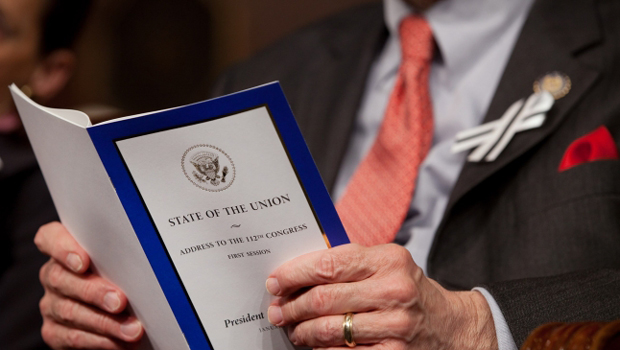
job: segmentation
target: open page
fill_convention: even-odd
[[[75,111],[47,109],[34,103],[13,85],[10,89],[62,222],[81,245],[88,251],[97,270],[124,290],[136,315],[145,325],[147,339],[143,343],[143,348],[166,349],[187,349],[188,346],[162,291],[140,244],[137,239],[94,147],[86,129],[90,122],[85,114]]]

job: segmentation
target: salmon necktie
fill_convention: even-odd
[[[419,167],[430,149],[433,133],[433,116],[428,84],[431,63],[434,46],[431,28],[423,18],[418,16],[409,16],[402,21],[399,28],[402,52],[402,60],[396,80],[395,86],[391,94],[383,121],[377,137],[369,152],[357,168],[336,207],[351,241],[367,246],[392,242],[404,221],[411,202]]]

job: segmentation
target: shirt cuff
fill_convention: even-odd
[[[487,302],[490,307],[495,327],[499,350],[518,350],[517,346],[511,333],[509,329],[508,325],[502,312],[497,303],[491,294],[484,288],[478,287],[472,289],[481,293],[485,298]]]

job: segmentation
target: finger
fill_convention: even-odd
[[[118,313],[124,310],[127,304],[127,299],[120,289],[101,277],[91,273],[82,275],[78,275],[68,270],[51,258],[40,270],[40,279],[43,286],[56,294],[63,295],[98,307],[112,313]]]
[[[128,350],[137,348],[137,343],[127,343],[120,341],[116,341],[104,336],[87,332],[62,325],[49,320],[44,320],[41,333],[44,340],[48,345],[54,349],[93,349],[116,350]]]
[[[351,312],[366,312],[384,308],[395,301],[389,291],[380,281],[371,281],[367,280],[360,282],[329,284],[316,286],[295,297],[282,299],[276,304],[272,304],[268,310],[268,318],[271,323],[278,326],[283,326],[322,316],[333,315],[341,315]]]
[[[88,269],[90,262],[90,258],[86,252],[75,240],[62,224],[58,222],[53,222],[40,227],[35,237],[34,241],[40,251],[58,261],[74,272],[78,273],[82,273]]]
[[[422,318],[399,312],[368,312],[353,315],[353,339],[357,344],[364,345],[380,344],[393,341],[408,342],[414,335]],[[344,339],[344,315],[326,316],[305,321],[289,328],[289,339],[297,346],[303,346],[317,348],[340,347],[346,347]]]
[[[266,283],[267,290],[273,295],[280,296],[288,295],[302,288],[322,284],[358,281],[370,277],[377,269],[377,264],[373,264],[372,257],[373,248],[368,248],[355,244],[348,244],[330,249],[312,252],[298,257],[283,264],[271,274]]]
[[[398,346],[394,344],[395,342],[388,341],[388,342],[370,345],[356,345],[355,348],[357,350],[388,350],[405,349],[405,346]],[[319,348],[315,348],[312,350],[350,350],[351,348],[347,346],[342,347],[337,347]]]
[[[94,308],[88,306],[74,300],[55,295],[52,293],[46,293],[40,303],[41,312],[43,316],[68,327],[78,329],[108,337],[110,337],[128,342],[134,342],[140,339],[143,334],[143,328],[141,324],[135,317],[126,315],[112,315]]]

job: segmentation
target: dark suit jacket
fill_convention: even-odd
[[[498,119],[512,103],[531,94],[534,81],[548,72],[557,71],[567,74],[572,79],[572,89],[567,96],[557,101],[541,128],[517,134],[497,160],[491,163],[467,163],[459,176],[431,250],[428,263],[428,274],[447,288],[459,290],[484,285],[493,294],[504,314],[517,343],[521,344],[532,329],[545,322],[620,319],[620,161],[597,161],[559,172],[558,166],[566,149],[571,142],[603,125],[608,127],[616,142],[620,139],[620,0],[539,0],[533,6],[484,120]],[[305,29],[230,71],[217,85],[216,94],[227,93],[279,79],[328,189],[332,187],[349,139],[370,66],[387,38],[381,4],[373,4],[346,13]]]
[[[24,137],[11,137],[0,134],[0,156],[4,165],[0,169],[0,348],[4,350],[48,349],[41,338],[40,331],[42,321],[38,306],[40,299],[43,295],[43,289],[39,283],[39,269],[48,258],[39,252],[32,241],[39,226],[51,221],[58,220],[53,204],[31,149]]]

